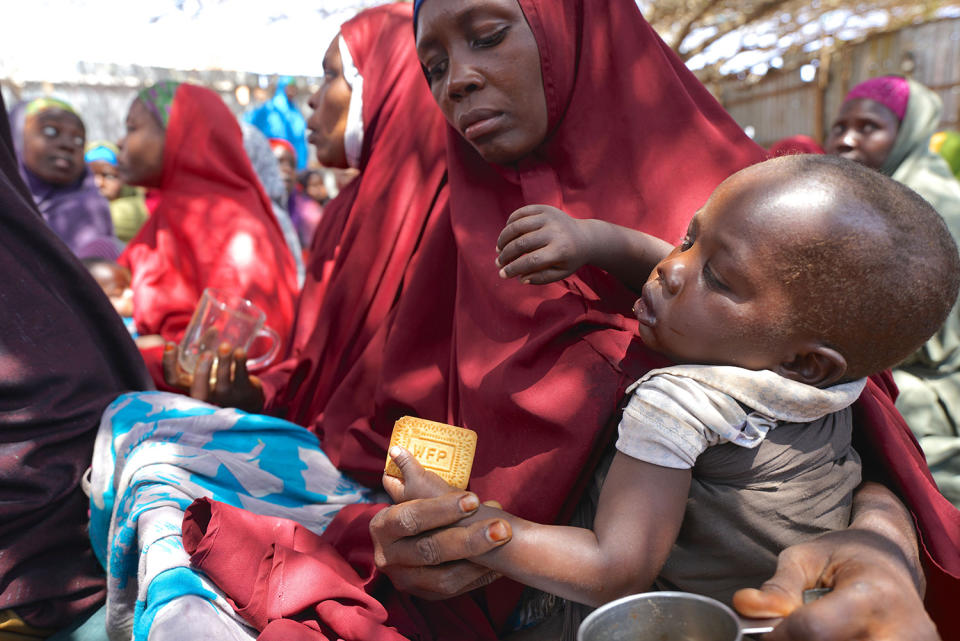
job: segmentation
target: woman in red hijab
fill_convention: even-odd
[[[134,318],[140,335],[159,335],[169,341],[179,341],[204,288],[211,287],[229,291],[252,301],[268,315],[266,323],[280,335],[285,350],[292,322],[297,288],[295,264],[272,212],[271,205],[245,153],[240,128],[222,100],[210,90],[195,85],[162,82],[141,92],[132,104],[127,119],[127,134],[120,143],[119,170],[127,183],[148,187],[149,218],[118,260],[131,270],[134,296]],[[156,381],[161,382],[160,347],[141,350]]]
[[[410,5],[389,5],[365,11],[360,17],[344,23],[322,61],[327,81],[309,102],[314,111],[308,122],[320,162],[326,166],[358,169],[360,175],[327,204],[311,248],[307,279],[299,300],[290,358],[261,377],[268,409],[316,431],[322,430],[325,406],[355,365],[395,304],[424,231],[446,205],[443,121],[422,81],[409,32]],[[330,117],[339,92],[344,99],[339,118]],[[375,362],[365,364],[374,374],[382,365]]]

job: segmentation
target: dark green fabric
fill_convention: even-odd
[[[73,624],[49,637],[46,641],[109,641],[106,629],[106,606],[104,605],[89,615],[78,618]]]

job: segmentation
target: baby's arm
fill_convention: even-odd
[[[653,267],[673,249],[668,243],[648,234],[595,219],[576,219],[556,208],[544,205],[531,205],[516,210],[509,218],[497,241],[498,256],[497,263],[502,278],[518,277],[526,283],[544,284],[565,278],[587,263],[607,271],[633,290],[639,292]]]
[[[536,524],[484,504],[460,525],[498,517],[510,523],[513,538],[505,545],[471,560],[522,583],[571,600],[595,606],[631,593],[648,590],[666,559],[678,533],[685,509],[691,475],[689,469],[666,468],[634,459],[617,452],[603,486],[593,530],[571,527]],[[425,498],[451,489],[435,483],[439,478],[421,467],[406,451],[395,459],[407,481],[394,487],[405,486],[400,495],[405,500]]]

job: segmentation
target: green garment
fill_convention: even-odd
[[[931,139],[930,148],[946,160],[955,176],[960,177],[960,132],[946,130],[938,132]]]
[[[919,350],[893,371],[900,393],[896,405],[919,440],[939,488],[950,501],[960,508],[960,352],[960,308],[955,304],[942,328]],[[910,80],[910,92],[906,111],[895,142],[881,170],[885,174],[910,187],[932,204],[944,219],[955,240],[960,244],[960,185],[944,159],[929,149],[929,139],[936,132],[941,116],[942,104],[935,92]]]
[[[144,196],[143,190],[128,186],[124,186],[119,197],[109,203],[110,212],[116,237],[125,243],[134,237],[149,216]]]

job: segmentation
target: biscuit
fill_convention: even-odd
[[[477,434],[472,430],[409,416],[404,416],[395,422],[389,447],[397,445],[409,450],[424,468],[437,474],[451,485],[464,490],[468,484],[477,442]],[[384,473],[402,479],[402,473],[388,454]]]

